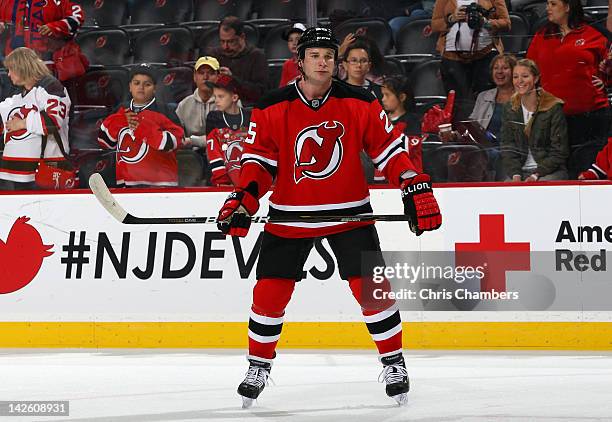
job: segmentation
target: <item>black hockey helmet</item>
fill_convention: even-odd
[[[339,45],[338,41],[334,38],[331,29],[320,27],[310,27],[305,30],[299,40],[297,46],[298,57],[303,60],[305,56],[305,50],[309,48],[317,47],[333,49],[337,59]]]

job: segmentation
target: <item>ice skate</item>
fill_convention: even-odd
[[[250,408],[263,390],[267,384],[271,368],[271,363],[260,361],[253,359],[249,359],[250,364],[244,380],[239,386],[237,392],[242,396],[243,402],[242,409]]]
[[[399,354],[381,358],[384,367],[379,377],[379,382],[386,382],[386,394],[397,402],[399,406],[407,405],[407,394],[409,390],[409,380],[403,357],[400,352]]]

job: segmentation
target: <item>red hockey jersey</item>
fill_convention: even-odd
[[[410,119],[412,117],[406,114],[392,121],[396,128],[407,135],[405,148],[406,148],[413,163],[419,173],[423,171],[422,152],[422,143],[427,137],[427,135],[417,135],[413,124],[411,124],[409,128],[409,123],[413,123],[414,118]],[[374,177],[374,181],[379,182],[385,181],[384,175],[380,170],[375,170]]]
[[[136,111],[131,102],[128,108],[122,107],[115,113],[106,118],[101,125],[98,140],[99,144],[104,148],[117,150],[116,176],[118,185],[135,186],[140,185],[163,186],[176,186],[178,182],[178,170],[175,150],[184,143],[184,133],[182,128],[164,115],[168,112],[163,113],[153,100],[148,106],[138,113],[139,124],[134,132],[129,128],[125,114],[127,108]]]
[[[416,170],[405,149],[405,135],[395,128],[374,96],[362,89],[334,79],[329,90],[322,99],[307,100],[296,83],[272,92],[260,101],[253,111],[249,131],[249,138],[245,140],[242,161],[242,175],[250,173],[249,166],[262,166],[272,174],[276,174],[276,183],[269,201],[269,215],[356,215],[372,213],[368,189],[360,159],[360,153],[363,149],[371,158],[376,168],[383,171],[389,180],[398,185],[401,173]],[[298,223],[294,224],[267,224],[264,229],[278,236],[291,237],[310,237],[337,233],[370,223]],[[247,182],[241,176],[241,184]]]
[[[247,135],[247,131],[250,120],[250,111],[241,109],[240,114],[240,122],[233,125],[228,121],[225,114],[220,111],[213,111],[208,114],[206,124],[207,134],[206,138],[207,148],[207,155],[212,175],[211,182],[212,186],[229,185],[237,185],[241,167],[240,162],[242,156],[243,146],[243,142]]]
[[[84,21],[84,13],[82,7],[77,3],[67,0],[0,0],[0,22],[13,22],[15,26],[12,36],[7,39],[5,54],[18,47],[28,47],[33,49],[46,59],[45,53],[51,52],[60,46],[57,41],[66,38],[75,34]],[[52,37],[40,35],[39,28],[46,24],[53,33]]]
[[[608,137],[608,143],[604,147],[597,155],[595,161],[588,170],[594,174],[596,179],[604,179],[612,180],[612,137]]]

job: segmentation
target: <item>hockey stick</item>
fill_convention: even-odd
[[[204,217],[137,217],[125,211],[121,205],[115,199],[99,173],[93,173],[89,179],[89,185],[93,193],[102,206],[118,221],[125,224],[196,224],[217,223],[217,217],[210,216]],[[408,216],[402,214],[400,215],[365,215],[351,216],[329,215],[273,216],[252,216],[251,218],[253,223],[294,223],[349,222],[382,221],[408,221]]]

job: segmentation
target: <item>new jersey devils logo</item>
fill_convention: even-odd
[[[28,223],[29,217],[19,217],[13,224],[5,242],[0,238],[0,294],[10,293],[19,290],[31,282],[38,273],[42,265],[43,259],[53,254],[50,250],[54,245],[45,245],[39,232],[32,226]]]
[[[224,152],[225,157],[225,161],[230,168],[235,169],[240,169],[240,162],[242,155],[243,150],[242,143],[242,139],[237,139],[239,140],[234,140],[222,145],[222,148]]]
[[[9,120],[14,117],[16,117],[25,120],[30,112],[39,110],[35,105],[30,106],[32,107],[22,106],[13,108],[9,113],[7,120]],[[26,138],[30,134],[26,129],[21,129],[8,133],[6,142],[13,140],[22,140]]]
[[[330,122],[326,121],[316,126],[312,126],[305,129],[300,132],[296,140],[295,147],[295,155],[296,159],[294,171],[294,179],[297,184],[304,178],[319,179],[323,179],[332,175],[339,167],[342,159],[343,151],[341,139],[345,132],[343,125],[337,121]]]
[[[119,132],[118,139],[117,149],[118,148],[117,160],[132,164],[136,164],[144,158],[148,151],[148,145],[144,142],[140,142],[135,140],[131,131],[129,128],[124,128]]]

